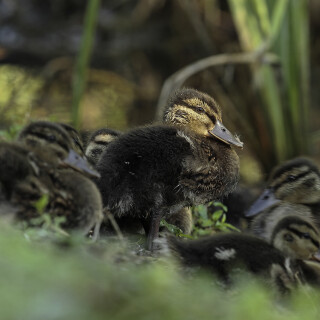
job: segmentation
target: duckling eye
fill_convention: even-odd
[[[303,233],[302,232],[301,237],[305,239],[310,239],[311,238],[309,233]]]
[[[206,111],[201,107],[196,107],[197,112],[203,113]]]
[[[51,142],[55,142],[56,141],[56,137],[53,135],[51,135],[47,137],[48,141]]]
[[[289,175],[286,180],[289,182],[294,181],[296,180],[296,176],[292,175]]]
[[[285,234],[284,237],[285,240],[289,242],[292,242],[293,240],[293,236],[289,234]]]

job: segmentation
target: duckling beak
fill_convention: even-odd
[[[263,192],[259,197],[252,205],[246,213],[245,211],[245,216],[248,217],[254,216],[256,215],[265,209],[276,203],[280,202],[280,200],[276,198],[272,188],[268,188],[263,191]]]
[[[213,129],[209,131],[209,133],[218,139],[222,141],[227,144],[231,145],[231,144],[236,146],[240,148],[243,148],[243,142],[240,141],[239,138],[238,138],[231,134],[231,132],[225,128],[223,124],[219,121],[217,121],[214,128]]]
[[[82,157],[77,153],[73,150],[69,150],[68,156],[63,161],[64,164],[69,166],[76,170],[86,174],[91,177],[98,178],[100,178],[100,174],[94,169],[92,168],[85,158]]]
[[[312,255],[311,259],[312,261],[316,261],[316,262],[320,263],[320,251],[316,252],[316,253]]]

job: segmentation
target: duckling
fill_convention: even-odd
[[[75,168],[80,164],[79,172],[85,170],[85,164],[80,156],[74,157],[74,151],[68,153],[71,143],[62,127],[40,122],[39,127],[34,123],[26,127],[20,135],[20,139],[28,142],[28,146],[17,143],[0,143],[0,160],[1,164],[0,185],[5,195],[5,203],[9,204],[14,208],[13,212],[17,220],[25,220],[29,222],[33,218],[39,215],[33,204],[44,195],[48,195],[49,201],[45,211],[53,216],[63,216],[67,219],[61,226],[67,229],[79,229],[86,233],[95,225],[99,225],[102,218],[102,203],[100,194],[94,183],[78,172],[67,168]],[[93,171],[89,167],[89,173]]]
[[[97,164],[110,142],[115,140],[121,133],[117,131],[107,128],[102,128],[92,133],[88,141],[86,148],[85,154],[87,158],[93,165]],[[173,214],[167,218],[167,222],[176,226],[181,229],[184,234],[190,234],[192,229],[193,224],[192,217],[192,213],[190,208],[182,208],[182,209]],[[118,224],[125,230],[130,230],[130,232],[136,231],[140,229],[138,226],[142,225],[136,222],[138,221],[133,221],[126,219],[117,219]],[[128,226],[129,223],[132,226]]]
[[[81,137],[80,136],[80,135],[76,129],[69,125],[61,122],[57,123],[64,128],[67,132],[68,133],[72,143],[72,149],[76,151],[79,155],[84,156],[85,154],[83,142]]]
[[[311,160],[304,158],[296,158],[286,162],[275,168],[271,174],[267,188],[262,193],[259,197],[253,204],[246,214],[247,217],[251,217],[261,212],[267,208],[282,201],[299,204],[303,204],[313,208],[315,213],[320,207],[320,175],[319,170],[315,164]]]
[[[288,216],[295,216],[305,220],[314,225],[316,222],[313,215],[311,210],[307,206],[300,204],[295,204],[287,202],[281,201],[276,204],[269,207],[262,212],[258,215],[253,218],[249,225],[248,232],[252,233],[257,236],[266,239],[268,242],[271,238],[272,231],[274,227],[278,222],[280,220]],[[319,226],[316,224],[317,228]]]
[[[319,231],[299,217],[286,217],[280,221],[273,230],[271,243],[257,237],[251,235],[240,233],[220,233],[207,238],[203,238],[198,240],[184,241],[171,236],[167,237],[169,248],[174,255],[179,258],[184,265],[191,266],[199,266],[210,271],[228,284],[231,274],[238,269],[246,271],[255,274],[262,275],[268,278],[271,276],[276,284],[280,286],[280,291],[285,291],[288,286],[283,279],[286,278],[289,282],[295,281],[295,275],[297,271],[301,272],[301,265],[304,265],[303,259],[312,259],[319,248]],[[279,284],[279,275],[282,280]]]
[[[87,143],[86,149],[85,150],[85,154],[88,160],[95,166],[99,160],[102,154],[109,144],[112,141],[120,135],[120,132],[110,129],[106,128],[102,128],[92,133]]]
[[[90,166],[85,158],[81,157],[73,148],[74,144],[71,139],[67,131],[59,124],[53,123],[46,121],[35,121],[26,126],[19,134],[18,141],[30,148],[36,148],[38,151],[42,148],[46,148],[50,145],[51,151],[57,155],[57,159],[64,159],[63,163],[76,170],[80,171],[90,177],[95,177],[99,176],[95,169]],[[49,157],[45,155],[45,152],[42,152],[42,157],[46,157],[50,163]],[[53,157],[53,161],[55,161],[56,157]]]
[[[141,220],[148,236],[147,241],[148,250],[152,250],[153,241],[158,235],[160,221],[163,217],[171,215],[184,207],[196,204],[202,204],[223,196],[233,190],[238,180],[239,170],[239,159],[232,146],[243,147],[242,142],[231,134],[221,123],[221,109],[214,99],[206,94],[193,89],[183,89],[177,91],[168,102],[164,118],[164,125],[154,125],[138,128],[121,135],[109,145],[107,151],[103,153],[97,165],[97,169],[101,176],[96,182],[102,194],[104,206],[117,217],[129,215]]]
[[[275,169],[271,175],[269,185],[251,207],[246,215],[249,217],[254,216],[250,224],[250,230],[256,235],[268,239],[274,226],[279,220],[288,215],[293,215],[307,219],[310,223],[314,223],[320,228],[320,177],[318,169],[310,160],[303,158],[296,158],[281,165]]]

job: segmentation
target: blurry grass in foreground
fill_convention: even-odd
[[[284,300],[271,294],[270,290],[249,278],[243,278],[235,289],[226,291],[221,289],[212,278],[202,274],[196,274],[187,277],[170,259],[157,260],[145,257],[139,257],[127,248],[110,239],[101,240],[95,245],[75,235],[68,238],[53,235],[46,237],[43,230],[35,231],[43,234],[42,240],[27,236],[20,231],[2,223],[0,223],[0,248],[1,252],[0,263],[0,287],[1,293],[0,306],[2,319],[115,319],[271,319],[317,319],[320,311],[319,293],[312,290],[299,292],[292,297]]]

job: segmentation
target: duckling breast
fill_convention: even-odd
[[[219,141],[203,140],[200,142],[194,143],[193,154],[185,159],[181,176],[179,183],[179,185],[186,198],[190,199],[193,204],[201,204],[218,199],[234,190],[239,180],[239,168],[240,170],[239,158],[236,152],[228,145]]]

